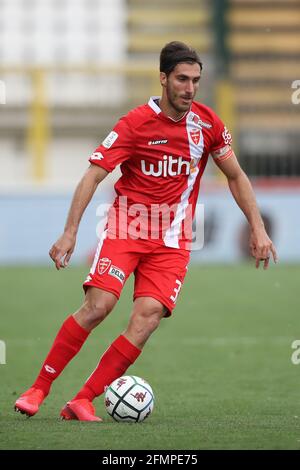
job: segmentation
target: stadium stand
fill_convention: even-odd
[[[245,170],[254,175],[300,175],[299,143],[300,107],[292,103],[292,82],[300,78],[300,0],[231,0],[211,2],[205,0],[102,0],[0,0],[0,78],[6,90],[6,105],[0,105],[1,183],[13,185],[32,180],[52,184],[74,184],[85,165],[87,155],[96,146],[119,116],[132,107],[147,100],[150,94],[158,94],[160,89],[157,77],[157,55],[165,42],[176,39],[184,41],[199,49],[204,65],[199,97],[204,102],[214,107],[234,133],[236,146]],[[214,100],[213,91],[216,80],[219,84]]]
[[[287,176],[300,175],[299,143],[300,107],[292,103],[292,82],[300,77],[300,0],[271,1],[267,0],[229,0],[226,16],[227,24],[227,45],[229,56],[229,75],[234,91],[233,95],[236,118],[239,128],[239,148],[244,167],[251,174],[259,176],[268,175],[276,175]]]
[[[111,125],[111,118],[101,111],[107,104],[115,108],[122,100],[124,95],[123,78],[113,70],[122,66],[126,58],[126,0],[26,0],[0,0],[0,77],[6,86],[6,105],[0,107],[0,124],[2,185],[48,181],[50,183],[72,184],[86,164],[87,155],[100,139],[102,127]],[[104,70],[98,70],[99,64],[105,64]]]
[[[205,65],[201,97],[207,104],[211,101],[213,72],[212,67],[213,41],[211,3],[205,0],[170,1],[101,0],[13,0],[0,0],[0,79],[5,82],[7,98],[6,105],[0,107],[1,171],[1,185],[13,185],[33,182],[73,187],[86,164],[87,157],[91,151],[104,137],[118,117],[136,105],[145,102],[150,95],[160,94],[157,55],[166,42],[175,39],[190,43],[200,51]]]
[[[175,39],[184,41],[196,48],[202,53],[206,53],[212,50],[213,44],[213,33],[211,28],[212,10],[207,1],[199,0],[187,0],[183,3],[182,0],[155,0],[150,2],[146,0],[128,0],[128,51],[133,58],[145,57],[145,54],[154,54],[157,58],[157,53],[165,43]]]

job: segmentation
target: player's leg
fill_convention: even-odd
[[[92,329],[104,320],[106,316],[110,313],[118,299],[114,294],[91,286],[87,291],[84,303],[77,312],[66,319],[59,331],[36,379],[31,388],[24,393],[15,403],[15,410],[32,417],[38,410],[40,405],[49,393],[51,385],[81,348]]]
[[[105,238],[102,248],[96,256],[91,271],[84,284],[86,289],[95,286],[113,293],[119,298],[122,289],[126,281],[137,265],[140,257],[141,245],[126,239]],[[135,346],[128,343],[126,339],[122,335],[113,342],[113,343],[103,355],[101,361],[101,367],[114,370],[116,362],[119,362],[120,355],[119,351],[125,350],[125,357],[121,353],[121,362],[125,361],[127,366],[128,360],[133,362],[140,352]],[[99,420],[99,418],[95,417],[94,410],[89,394],[89,390],[87,387],[87,392],[77,394],[64,408],[61,413],[61,416],[66,419],[76,419],[92,421]],[[92,315],[82,317],[84,312],[82,310],[76,319],[84,326],[87,318],[93,324],[94,320],[97,324],[97,314],[95,320]]]
[[[136,266],[138,259],[138,255],[128,255],[128,241],[109,238],[104,232],[97,249],[92,267],[84,285],[86,296],[84,303],[78,311],[64,322],[43,365],[39,375],[32,387],[16,401],[15,408],[29,416],[33,416],[38,410],[40,405],[49,392],[51,385],[71,359],[76,355],[87,338],[91,330],[101,322],[113,308],[119,297],[125,281]]]
[[[165,316],[167,309],[161,302],[151,297],[137,297],[134,302],[134,307],[127,327],[123,334],[128,340],[138,348],[142,350],[149,337],[158,327],[162,318]]]
[[[135,300],[133,309],[128,326],[124,332],[115,340],[105,352],[101,358],[96,368],[77,395],[62,409],[61,416],[65,419],[75,419],[91,421],[100,421],[100,418],[95,417],[92,402],[95,398],[103,393],[106,387],[117,378],[123,375],[132,363],[133,364],[140,354],[144,345],[150,336],[158,326],[165,313],[166,309],[160,302],[153,298],[147,297],[142,297]]]
[[[174,308],[185,276],[189,259],[189,253],[184,250],[179,250],[162,246],[153,249],[153,244],[149,243],[148,252],[144,253],[135,270],[134,306],[128,326],[121,336],[115,340],[103,355],[98,365],[81,390],[62,411],[62,416],[67,419],[88,419],[86,413],[79,415],[78,411],[82,408],[79,400],[84,400],[92,406],[92,400],[103,393],[106,386],[125,373],[128,367],[136,360],[149,337],[158,326],[162,317],[169,317]],[[74,403],[77,408],[76,412],[72,414],[72,409]]]

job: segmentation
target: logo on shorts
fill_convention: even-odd
[[[125,279],[125,275],[123,271],[119,268],[115,266],[112,265],[109,270],[109,272],[108,274],[118,279],[121,283],[123,286]]]
[[[104,274],[110,266],[111,264],[111,260],[107,258],[100,258],[98,264],[98,271],[100,275]]]

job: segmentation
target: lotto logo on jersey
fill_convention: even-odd
[[[146,176],[161,177],[161,176],[165,177],[169,176],[173,177],[182,174],[189,175],[191,169],[190,165],[190,161],[185,160],[180,156],[179,158],[175,158],[172,156],[163,155],[163,160],[158,161],[156,164],[147,162],[145,160],[141,160],[141,170]]]
[[[109,135],[106,137],[102,143],[102,144],[105,148],[109,149],[117,139],[118,137],[118,133],[114,132],[116,131],[111,131]]]
[[[160,140],[152,140],[148,141],[148,142],[149,147],[151,145],[160,145],[168,143],[168,140],[167,139],[164,139]]]
[[[224,140],[225,145],[230,145],[232,142],[232,137],[230,133],[227,129],[228,128],[224,127],[224,132],[223,130],[222,136]]]

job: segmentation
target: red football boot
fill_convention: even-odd
[[[14,406],[15,411],[25,414],[30,417],[36,414],[39,409],[39,407],[43,401],[45,397],[44,392],[40,389],[32,387],[24,393],[19,397],[15,403],[15,408]]]
[[[99,417],[95,416],[95,409],[91,401],[87,399],[76,399],[78,400],[73,400],[67,403],[61,411],[60,415],[62,419],[68,420],[91,421],[95,421],[100,422],[103,420]]]

